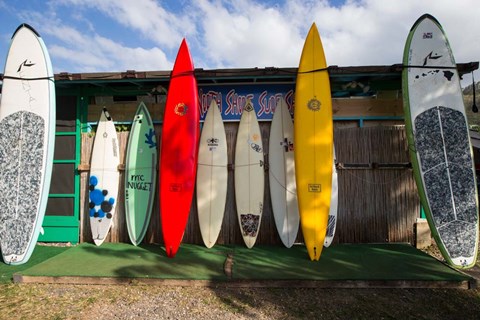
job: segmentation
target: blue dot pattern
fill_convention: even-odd
[[[98,185],[99,179],[95,176],[90,176],[90,183],[89,188],[90,192],[89,197],[90,197],[89,208],[90,208],[89,213],[90,217],[97,218],[101,219],[106,217],[109,219],[113,218],[111,212],[113,208],[113,204],[115,203],[115,199],[112,197],[106,198],[108,194],[108,190],[102,190],[95,187]]]

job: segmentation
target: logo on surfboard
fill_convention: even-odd
[[[294,151],[294,146],[293,142],[289,140],[286,138],[284,138],[284,140],[280,142],[280,146],[282,146],[283,147],[285,152]]]
[[[219,139],[214,137],[210,138],[208,138],[207,141],[207,145],[210,146],[218,146],[219,142]]]
[[[308,184],[308,192],[319,193],[321,192],[321,184]]]
[[[18,70],[17,68],[17,73],[19,73],[21,71],[22,67],[30,67],[35,65],[36,64],[32,62],[27,59],[20,64]]]
[[[182,102],[181,102],[176,105],[175,106],[174,111],[176,115],[183,116],[188,112],[188,107]]]
[[[149,132],[144,134],[146,139],[144,142],[150,147],[148,148],[152,148],[156,147],[155,136],[155,131],[153,129],[149,129]]]
[[[240,215],[241,225],[242,231],[244,236],[256,237],[258,232],[260,221],[260,215],[258,214],[249,213],[247,214],[242,214]]]
[[[432,50],[424,59],[423,67],[424,66],[426,66],[429,61],[430,60],[434,60],[438,59],[442,57],[442,55],[438,55],[438,54],[433,52]]]
[[[433,39],[433,33],[431,32],[427,32],[423,33],[423,39]]]
[[[207,143],[208,149],[210,151],[215,151],[219,145],[220,139],[213,137],[206,139]]]
[[[315,112],[320,110],[321,106],[321,102],[315,97],[311,99],[310,99],[307,104],[307,107],[311,110]]]
[[[247,112],[255,111],[254,110],[254,108],[250,100],[247,100],[247,102],[243,110]]]

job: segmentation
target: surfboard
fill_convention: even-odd
[[[216,242],[220,233],[225,209],[227,191],[228,173],[228,159],[226,135],[221,113],[215,100],[211,101],[203,126],[199,144],[197,177],[196,184],[196,195],[199,224],[202,237],[204,243],[207,248],[211,248]]]
[[[55,121],[56,117],[54,76],[48,51],[40,35],[29,25],[21,24],[13,34],[5,65],[0,106],[0,244],[4,263],[18,265],[28,262],[37,242],[45,214],[51,178],[55,137]]]
[[[311,260],[319,260],[323,248],[326,232],[331,199],[333,147],[333,129],[332,106],[329,77],[324,52],[315,22],[310,29],[305,42],[300,60],[296,82],[294,122],[296,183],[301,226],[307,251]]]
[[[175,257],[181,242],[188,218],[191,206],[195,184],[195,180],[197,164],[197,156],[199,135],[199,116],[197,84],[195,79],[193,62],[185,39],[183,39],[178,52],[171,76],[165,108],[161,140],[160,183],[160,199],[162,231],[166,253],[168,257]]]
[[[112,225],[116,207],[119,185],[119,175],[118,166],[120,162],[119,145],[116,130],[112,118],[105,107],[101,113],[95,135],[91,158],[89,184],[89,212],[92,237],[95,244],[99,246],[103,243]]]
[[[250,100],[247,100],[243,109],[237,135],[235,154],[235,164],[234,179],[236,203],[237,215],[243,240],[248,248],[252,248],[256,241],[260,227],[263,210],[264,190],[264,165],[263,146],[261,134],[255,110]]]
[[[330,207],[326,235],[324,243],[324,247],[329,247],[333,241],[336,229],[337,222],[338,202],[338,176],[336,166],[336,160],[335,147],[333,153],[332,180],[331,202]]]
[[[269,177],[270,193],[275,225],[281,240],[285,247],[290,248],[294,243],[297,236],[299,225],[299,217],[297,195],[295,177],[293,123],[288,107],[283,97],[277,103],[270,129],[269,144]]]
[[[155,196],[157,167],[157,146],[155,132],[153,122],[149,112],[145,104],[141,102],[136,112],[128,139],[128,145],[126,153],[125,176],[125,210],[128,234],[131,242],[135,245],[140,244],[146,233],[149,224]]]
[[[476,263],[479,236],[477,191],[474,166],[468,126],[462,95],[459,76],[452,51],[444,31],[439,22],[429,14],[420,17],[411,29],[406,42],[403,61],[404,67],[402,75],[403,87],[403,95],[406,129],[413,171],[422,204],[433,236],[445,260],[451,265],[458,268],[470,268]]]

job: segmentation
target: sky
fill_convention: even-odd
[[[50,54],[55,73],[66,72],[72,73],[171,70],[182,39],[186,38],[196,68],[211,69],[221,68],[280,67],[297,67],[305,38],[312,23],[316,23],[322,40],[328,65],[348,66],[389,65],[402,62],[403,51],[408,32],[416,20],[425,13],[433,15],[442,24],[451,45],[457,63],[480,61],[480,13],[478,0],[287,0],[280,1],[266,0],[46,0],[0,0],[0,61],[5,61],[12,34],[21,23],[28,23],[42,36]],[[466,75],[461,86],[471,84],[471,76]],[[475,71],[475,79],[480,81],[480,71]]]

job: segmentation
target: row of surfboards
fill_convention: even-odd
[[[404,52],[402,82],[406,128],[413,171],[419,193],[432,233],[446,261],[456,268],[468,268],[476,263],[478,248],[478,203],[472,152],[458,74],[450,45],[441,26],[435,18],[427,14],[416,21],[409,33]],[[43,41],[33,27],[23,24],[14,33],[5,64],[0,111],[0,244],[4,261],[9,264],[20,264],[28,261],[38,238],[46,208],[53,160],[55,121],[55,89],[50,59]],[[325,241],[334,185],[333,123],[329,77],[323,49],[317,29],[314,23],[306,38],[297,74],[293,134],[295,138],[295,154],[291,160],[292,141],[288,135],[291,118],[283,103],[279,103],[274,120],[270,140],[270,177],[275,220],[283,241],[288,247],[293,241],[297,223],[292,202],[296,191],[300,221],[305,245],[311,260],[319,260]],[[211,106],[200,138],[197,85],[192,60],[185,40],[183,40],[172,71],[165,109],[159,160],[161,221],[166,253],[170,258],[176,255],[184,232],[196,183],[199,212],[207,212],[199,223],[207,246],[213,245],[222,219],[226,176],[226,157],[221,155],[226,147],[213,129],[219,123],[216,105]],[[263,208],[264,164],[260,132],[252,103],[245,103],[237,137],[235,159],[235,193],[239,223],[247,246],[253,246],[259,230]],[[151,120],[145,107],[141,105],[134,119],[127,152],[125,200],[128,214],[127,223],[132,242],[138,244],[147,227],[148,218],[137,218],[140,212],[151,213],[157,158],[157,148]],[[117,202],[119,149],[110,115],[104,110],[98,126],[92,155],[90,179],[90,211],[92,236],[96,244],[101,244],[111,226]],[[295,181],[289,180],[294,169]]]
[[[313,24],[307,36],[303,50],[297,77],[295,98],[296,104],[294,125],[284,102],[280,101],[274,116],[271,130],[269,150],[269,174],[271,185],[272,203],[277,229],[284,244],[289,248],[295,240],[300,222],[306,247],[311,260],[318,260],[325,242],[332,195],[332,182],[334,164],[333,145],[333,124],[329,78],[324,53],[316,25]],[[173,257],[177,253],[186,225],[196,182],[198,211],[201,233],[207,247],[213,246],[220,231],[225,206],[227,174],[226,140],[222,119],[214,101],[207,114],[201,138],[199,134],[199,115],[197,86],[192,60],[185,40],[183,40],[173,68],[165,108],[161,145],[160,174],[160,202],[161,220],[166,256]],[[264,178],[264,156],[261,134],[253,104],[248,100],[243,107],[235,148],[234,175],[237,216],[244,242],[249,248],[253,247],[259,232],[263,212]],[[293,136],[295,136],[295,152],[293,156]]]
[[[198,162],[196,182],[196,196],[200,228],[205,246],[210,248],[215,244],[220,232],[226,203],[228,172],[228,160],[226,136],[222,118],[216,102],[212,99],[203,127],[198,150]],[[157,145],[153,123],[147,107],[141,102],[134,117],[127,145],[125,172],[125,208],[128,234],[132,243],[138,246],[146,234],[155,196],[157,156]],[[269,145],[269,171],[270,191],[275,222],[282,242],[287,247],[291,247],[296,239],[299,226],[299,216],[296,190],[294,160],[293,123],[288,107],[282,98],[277,105],[271,127]],[[247,101],[241,121],[236,145],[235,180],[237,204],[240,208],[239,221],[246,245],[251,248],[254,244],[260,228],[263,200],[264,155],[260,128],[251,102]],[[119,176],[115,169],[119,163],[119,151],[113,119],[105,108],[100,115],[91,161],[89,204],[93,239],[97,245],[101,244],[108,232],[113,216]],[[324,244],[327,248],[332,242],[336,224],[337,192],[337,173],[334,165],[332,180],[333,184],[332,203],[330,211],[328,232]],[[259,207],[258,217],[246,219],[245,214],[253,215],[251,207]]]
[[[407,38],[403,57],[402,87],[406,128],[413,173],[431,231],[444,258],[451,265],[457,268],[469,268],[475,265],[478,253],[479,229],[478,198],[474,162],[459,77],[452,51],[444,31],[439,22],[432,15],[424,14],[414,24]],[[272,125],[269,148],[270,156],[270,176],[273,208],[278,231],[287,246],[291,245],[293,234],[287,229],[295,226],[294,204],[295,182],[300,221],[305,244],[310,260],[319,260],[327,233],[328,219],[331,207],[336,211],[336,202],[334,176],[333,122],[329,76],[322,44],[315,23],[308,34],[303,48],[296,79],[294,125],[295,148],[294,162],[287,155],[294,138],[288,136],[288,116],[284,116],[282,121],[274,119],[287,109],[280,104],[276,111]],[[263,207],[263,158],[260,132],[252,105],[247,103],[244,107],[237,137],[235,160],[235,192],[238,218],[247,247],[253,246],[259,229]],[[217,167],[216,163],[207,161],[214,158],[210,149],[210,155],[200,161],[199,169],[203,177],[200,181],[207,184],[196,187],[201,193],[210,194],[217,181],[211,178],[208,186],[208,175],[221,174],[213,171],[224,167],[224,161]],[[161,179],[161,203],[182,189],[180,185]],[[165,241],[167,254],[172,257],[176,252],[186,224],[182,224],[175,242]],[[179,76],[184,77],[189,73],[193,95],[193,107],[197,105],[196,85],[192,65]],[[168,97],[164,125],[169,131],[173,122],[168,116],[169,109],[175,109],[180,100],[170,103]],[[203,148],[216,148],[214,136],[204,129],[205,137],[211,144]],[[196,154],[194,147],[187,152],[191,161]],[[177,144],[170,144],[168,151],[174,153]],[[169,156],[164,154],[164,146],[167,140],[162,141],[162,158]],[[198,113],[192,122],[198,126]],[[190,177],[189,185],[193,193],[193,181]],[[205,212],[211,211],[211,204],[207,204]],[[211,220],[205,219],[204,223],[211,227]],[[175,161],[160,169],[167,170]],[[279,123],[283,126],[281,130],[274,127]],[[209,196],[200,196],[205,202]],[[197,206],[202,211],[203,202]],[[294,181],[290,178],[294,169]],[[162,215],[166,213],[162,204]]]
[[[337,206],[337,179],[333,151],[333,122],[328,72],[317,28],[314,23],[306,39],[299,68],[296,91],[295,126],[285,101],[280,100],[274,113],[269,142],[269,178],[274,218],[280,238],[286,247],[291,247],[295,241],[300,222],[306,246],[311,260],[318,260],[324,245],[329,246],[334,236]],[[210,248],[215,244],[220,233],[225,207],[228,175],[227,144],[222,118],[216,102],[211,101],[200,138],[200,128],[197,87],[192,59],[185,38],[181,43],[171,75],[163,121],[159,167],[160,179],[160,214],[163,238],[167,256],[174,257],[180,245],[189,215],[195,187],[200,229],[205,245]],[[255,110],[251,101],[247,100],[242,110],[235,148],[234,173],[236,207],[239,226],[246,246],[251,249],[256,241],[260,228],[264,206],[264,180],[265,164],[262,138]],[[132,243],[138,245],[144,238],[150,219],[155,191],[157,152],[153,122],[143,102],[135,115],[128,143],[125,168],[125,209],[128,233]],[[102,244],[112,224],[117,200],[119,173],[117,169],[120,157],[115,129],[110,115],[104,110],[99,121],[92,153],[90,173],[90,222],[93,240],[98,245]],[[328,221],[331,226],[327,234]],[[294,134],[296,139],[294,152]]]
[[[436,19],[427,14],[416,21],[408,36],[404,54],[403,89],[407,131],[414,174],[419,191],[420,198],[436,241],[447,262],[456,267],[465,268],[474,265],[478,250],[478,205],[471,147],[455,62],[445,33]],[[279,102],[272,123],[269,143],[269,173],[272,204],[277,229],[285,246],[290,247],[296,239],[299,221],[310,260],[319,260],[324,244],[328,245],[334,232],[327,232],[329,216],[336,216],[338,191],[334,161],[332,112],[330,86],[326,62],[317,28],[314,23],[306,38],[298,70],[295,94],[295,120],[294,125],[283,100]],[[188,218],[196,177],[197,203],[201,233],[207,247],[213,246],[220,231],[225,206],[227,175],[226,141],[222,120],[216,104],[212,102],[205,121],[201,137],[199,137],[198,97],[192,62],[185,39],[181,45],[173,70],[166,104],[161,148],[160,171],[160,191],[161,221],[167,255],[173,257],[178,250]],[[238,220],[245,243],[250,249],[254,244],[259,231],[263,211],[264,163],[262,140],[253,105],[249,101],[244,105],[238,132],[235,153],[235,194]],[[144,177],[154,175],[154,155],[147,152],[145,163],[132,169],[127,163],[126,194],[127,212],[139,212],[139,208],[129,209],[131,202],[141,207],[152,199],[136,201],[138,190],[150,190],[155,184]],[[129,234],[136,231],[145,232],[147,219],[127,219]],[[110,204],[104,207],[111,209],[115,199],[101,197],[92,207],[93,219],[101,223],[95,216],[102,207],[100,200]],[[98,193],[105,188],[94,179],[91,188]],[[101,242],[105,234],[95,233],[93,220],[92,229],[96,242]],[[135,153],[138,143],[129,145],[128,156]],[[142,236],[131,236],[132,242],[137,244]],[[146,138],[145,142],[149,142],[148,133],[142,133]],[[136,118],[150,118],[137,114]],[[92,175],[94,166],[92,157]]]

